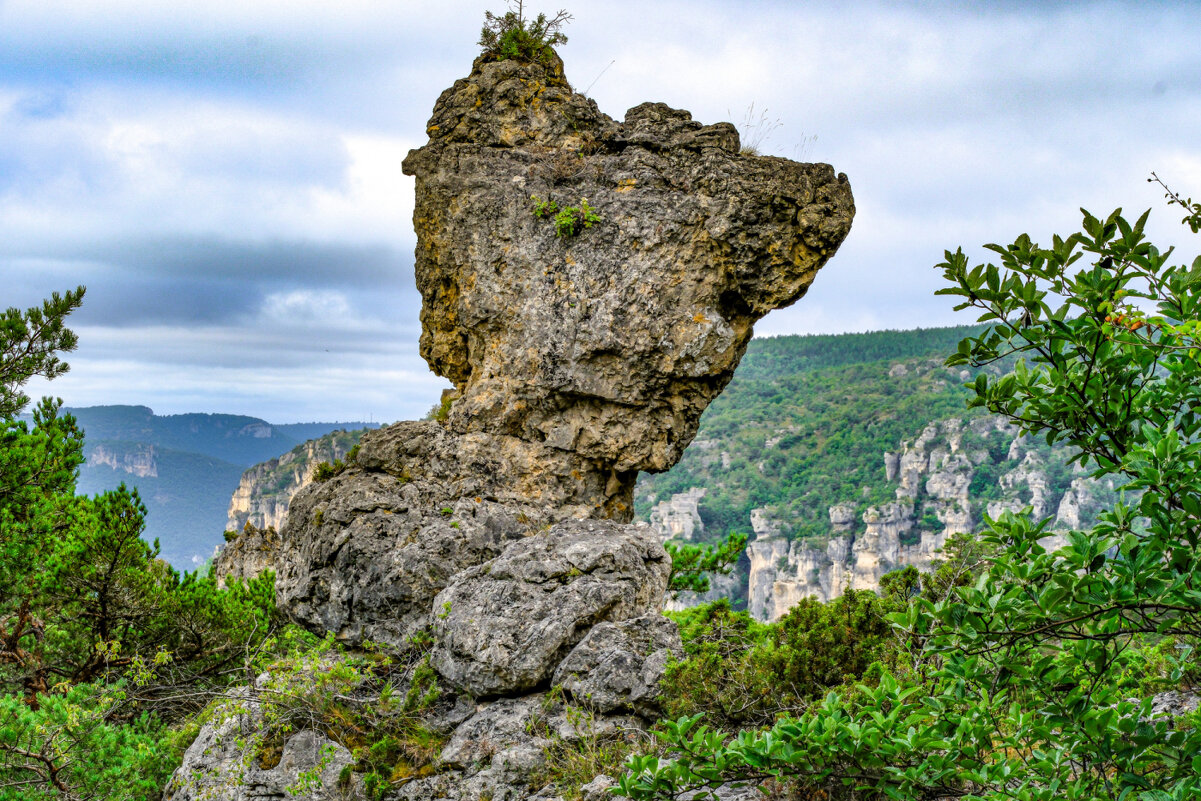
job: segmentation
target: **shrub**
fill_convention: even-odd
[[[478,44],[483,50],[483,54],[496,62],[511,59],[548,65],[554,56],[553,46],[567,42],[567,36],[562,33],[562,27],[573,18],[563,9],[550,18],[541,12],[532,20],[526,19],[522,0],[510,5],[510,10],[499,16],[485,11],[485,21]]]
[[[327,461],[321,462],[315,466],[312,477],[315,482],[324,482],[338,475],[345,469],[346,465],[341,459],[336,459],[331,462]]]
[[[809,701],[848,681],[860,679],[873,663],[890,661],[894,637],[886,616],[905,607],[908,598],[892,597],[881,599],[871,592],[848,590],[844,595],[826,604],[806,597],[777,623],[763,624],[755,621],[745,612],[733,612],[727,599],[671,614],[680,626],[687,657],[669,666],[663,686],[666,718],[703,713],[710,722],[726,729],[749,725],[769,725],[779,715],[802,710]]]
[[[579,207],[569,206],[561,207],[553,200],[542,200],[536,196],[532,196],[535,205],[533,211],[534,216],[540,218],[552,218],[554,223],[557,237],[568,238],[578,235],[585,229],[590,228],[595,224],[601,222],[601,218],[590,205],[586,198],[581,199]]]

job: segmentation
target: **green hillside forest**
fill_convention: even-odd
[[[968,417],[965,383],[973,373],[945,367],[942,362],[959,340],[979,330],[973,326],[833,335],[794,336],[754,339],[726,390],[714,400],[702,418],[697,436],[677,465],[664,474],[642,474],[636,494],[636,515],[645,521],[654,502],[696,486],[708,489],[698,508],[710,538],[734,532],[750,534],[750,510],[768,505],[783,513],[793,536],[823,536],[828,526],[827,507],[850,499],[872,504],[890,499],[881,454],[896,450],[901,440],[914,437],[930,422],[954,416]]]

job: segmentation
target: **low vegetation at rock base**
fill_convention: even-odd
[[[83,288],[23,313],[10,309],[0,336],[0,371],[7,411],[0,425],[0,729],[0,799],[157,798],[187,740],[185,722],[232,680],[231,674],[274,624],[271,575],[220,590],[211,576],[179,573],[158,558],[158,546],[142,540],[145,509],[136,492],[122,488],[91,497],[75,495],[75,477],[82,461],[83,435],[71,415],[60,414],[60,403],[46,398],[33,410],[32,425],[16,419],[26,402],[19,388],[33,375],[57,375],[67,368],[54,353],[72,349],[75,341],[63,321],[83,300]]]

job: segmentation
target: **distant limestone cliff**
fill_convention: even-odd
[[[255,465],[244,472],[229,504],[227,531],[240,532],[248,523],[257,528],[282,528],[291,496],[312,482],[314,471],[319,464],[343,459],[359,440],[366,429],[353,431],[339,430],[301,444],[277,458]]]
[[[274,562],[278,605],[293,621],[352,647],[370,642],[397,649],[428,641],[428,660],[442,693],[422,724],[445,739],[433,769],[391,787],[390,799],[531,798],[552,729],[567,738],[583,736],[563,707],[565,699],[590,711],[590,730],[639,731],[657,716],[657,688],[666,663],[682,649],[675,623],[661,615],[671,560],[649,526],[632,524],[637,473],[670,469],[695,435],[700,415],[729,381],[761,316],[798,300],[849,232],[855,209],[848,180],[828,166],[741,154],[738,133],[728,122],[705,126],[683,111],[653,102],[637,106],[616,122],[568,85],[557,58],[545,65],[482,58],[435,103],[426,145],[408,154],[403,170],[416,178],[417,284],[423,298],[421,352],[433,370],[454,383],[456,396],[446,421],[403,422],[367,433],[344,470],[301,489],[290,504]],[[174,801],[203,797],[282,796],[300,770],[332,772],[322,799],[355,790],[349,749],[319,733],[301,732],[284,744],[281,766],[242,768],[216,720],[203,728],[166,795]]]
[[[87,449],[86,462],[91,467],[103,466],[140,478],[159,476],[156,447],[143,443],[124,443],[102,442]]]
[[[704,597],[686,596],[676,602],[677,609],[719,597],[742,597],[751,616],[763,621],[776,621],[807,595],[827,601],[849,589],[876,589],[883,574],[910,565],[928,571],[951,535],[977,533],[985,518],[1029,507],[1036,520],[1050,517],[1051,538],[1090,524],[1097,509],[1104,507],[1114,488],[1088,479],[1080,468],[1064,469],[1065,454],[1018,435],[1011,426],[992,416],[967,419],[953,418],[926,424],[917,437],[900,442],[898,450],[880,453],[882,486],[896,495],[892,501],[866,505],[853,498],[827,508],[828,526],[820,537],[789,537],[787,520],[767,506],[752,510],[749,522],[753,533],[742,568],[742,582],[725,577]],[[661,538],[704,541],[704,523],[697,504],[708,494],[705,487],[695,487],[657,503],[649,520]]]

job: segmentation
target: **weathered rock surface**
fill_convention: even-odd
[[[683,649],[677,627],[671,620],[658,613],[618,623],[606,622],[595,625],[559,665],[552,678],[552,684],[560,687],[579,703],[600,713],[611,713],[625,710],[634,711],[647,718],[653,718],[658,711],[657,699],[659,682],[664,676],[666,666],[672,658],[683,658]]]
[[[547,681],[561,661],[592,626],[605,621],[621,621],[661,611],[670,571],[670,559],[651,530],[604,521],[572,521],[509,545],[499,557],[460,575],[434,599],[433,627],[436,644],[431,660],[436,670],[453,684],[479,697],[530,691]],[[627,643],[636,630],[654,631],[652,622],[644,621],[638,626],[627,627]],[[586,674],[588,656],[574,662]]]
[[[364,435],[354,464],[341,474],[302,489],[292,502],[276,568],[277,597],[293,618],[317,631],[333,631],[342,641],[353,644],[368,640],[399,646],[428,622],[432,601],[456,574],[499,555],[505,546],[557,521],[603,515],[607,486],[601,476],[573,454],[512,438],[476,432],[457,436],[431,420],[396,424]]]
[[[848,183],[828,166],[739,155],[737,132],[727,123],[706,127],[661,104],[643,104],[617,124],[568,87],[559,72],[528,64],[477,62],[471,75],[441,95],[429,125],[430,143],[409,155],[404,170],[417,176],[417,281],[423,297],[422,353],[435,371],[453,380],[458,390],[446,428],[433,422],[403,423],[364,435],[355,463],[339,476],[301,490],[291,504],[276,568],[279,603],[293,618],[316,630],[334,631],[345,642],[401,643],[423,623],[431,601],[457,573],[497,556],[505,543],[558,521],[576,518],[632,519],[632,487],[638,470],[670,468],[692,438],[701,412],[728,381],[760,316],[798,299],[847,234],[854,211]],[[585,196],[603,220],[575,238],[556,237],[552,222],[533,216],[533,194],[576,205]]]
[[[260,756],[247,747],[247,735],[260,725],[261,714],[257,704],[231,700],[244,710],[236,713],[219,709],[185,752],[181,767],[176,771],[164,792],[164,801],[243,801],[292,798],[302,801],[332,801],[344,798],[363,798],[360,781],[338,782],[342,769],[353,761],[349,750],[321,734],[310,730],[297,731],[285,741],[277,760],[265,765]],[[301,774],[313,775],[321,781],[318,786],[306,786]]]
[[[474,713],[446,724],[449,739],[433,771],[392,789],[393,798],[510,799],[554,796],[535,781],[549,743],[578,736],[581,719],[591,735],[635,736],[643,726],[636,715],[653,715],[658,678],[680,644],[675,625],[661,614],[671,561],[650,528],[631,525],[636,472],[668,469],[692,440],[702,411],[729,381],[760,316],[799,299],[849,231],[854,208],[847,179],[828,167],[739,154],[738,132],[728,123],[706,126],[663,104],[642,104],[617,123],[568,86],[558,66],[479,61],[435,105],[427,145],[408,154],[404,172],[416,176],[417,284],[423,296],[421,353],[433,369],[457,387],[447,422],[403,422],[363,435],[358,453],[339,474],[299,489],[289,507],[274,561],[278,604],[293,620],[354,646],[369,640],[399,649],[427,627],[433,633],[429,661],[455,705],[484,700]],[[600,220],[574,237],[556,236],[554,222],[534,216],[532,194],[568,207],[589,203]],[[563,697],[585,712],[566,716]]]
[[[282,527],[291,497],[300,489],[312,482],[314,471],[318,464],[343,459],[363,434],[363,430],[351,431],[339,430],[303,443],[277,458],[255,465],[244,472],[231,499],[227,515],[227,531],[242,532],[247,523],[258,529],[273,527],[278,530]]]
[[[246,581],[256,577],[268,569],[274,570],[278,562],[281,541],[277,530],[272,526],[257,529],[252,523],[246,523],[237,536],[218,551],[214,559],[214,563],[219,585],[224,587],[228,581]]]
[[[592,458],[632,482],[637,470],[664,470],[674,464],[694,435],[700,414],[731,377],[759,316],[799,299],[849,231],[854,208],[848,182],[830,167],[740,154],[738,132],[728,123],[704,126],[685,112],[652,102],[631,109],[620,124],[599,111],[593,101],[571,91],[558,70],[512,62],[477,62],[471,75],[441,94],[427,129],[431,141],[405,159],[405,173],[416,176],[417,283],[423,297],[421,350],[434,371],[450,379],[461,394],[450,414],[451,429],[513,435]],[[559,237],[551,220],[534,217],[532,196],[576,207],[586,198],[601,222],[573,237]]]
[[[649,518],[649,523],[662,540],[692,541],[694,537],[704,533],[704,524],[699,513],[698,504],[706,493],[705,488],[693,488],[685,492],[674,494],[668,499],[659,502],[652,511]]]

